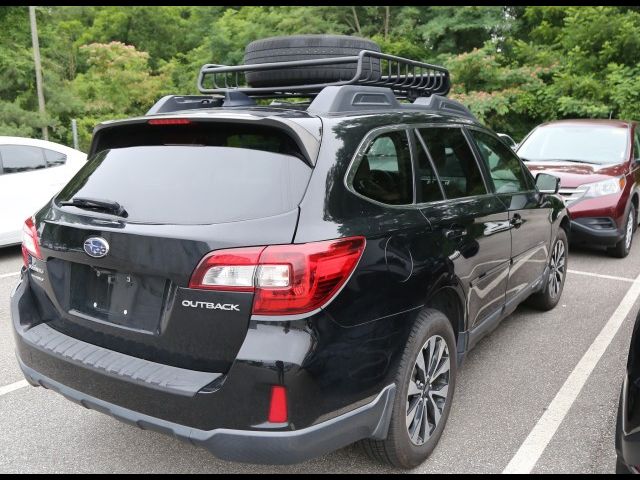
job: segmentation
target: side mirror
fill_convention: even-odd
[[[555,176],[543,173],[538,173],[535,178],[536,182],[536,187],[540,193],[553,194],[558,194],[560,187],[560,178]]]

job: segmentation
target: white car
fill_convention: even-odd
[[[86,153],[55,143],[41,140],[17,137],[0,136],[0,247],[20,243],[23,224],[28,217],[36,212],[64,186],[86,162]]]

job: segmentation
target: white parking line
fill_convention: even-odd
[[[548,445],[600,359],[618,331],[640,295],[640,274],[633,282],[631,286],[615,311],[569,376],[542,416],[504,470],[504,474],[523,474],[530,473]]]
[[[632,283],[638,281],[638,279],[634,279],[626,277],[613,276],[582,271],[568,269],[567,272],[569,273],[581,275],[594,277],[613,280],[628,282]]]
[[[0,396],[2,396],[9,393],[29,385],[27,381],[26,380],[22,380],[2,387],[0,387]]]
[[[0,274],[0,279],[2,279],[16,276],[20,275],[20,272],[13,272],[15,273]]]

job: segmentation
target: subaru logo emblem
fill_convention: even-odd
[[[98,237],[89,237],[84,243],[84,250],[86,253],[88,255],[95,258],[100,258],[106,256],[109,251],[109,245],[107,241],[102,238]]]

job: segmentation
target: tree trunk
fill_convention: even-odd
[[[360,34],[361,34],[361,30],[359,21],[355,6],[352,6],[351,8],[355,23],[357,33]]]
[[[386,42],[388,39],[389,30],[390,12],[390,8],[389,6],[385,6],[385,11],[384,32],[384,38]]]

